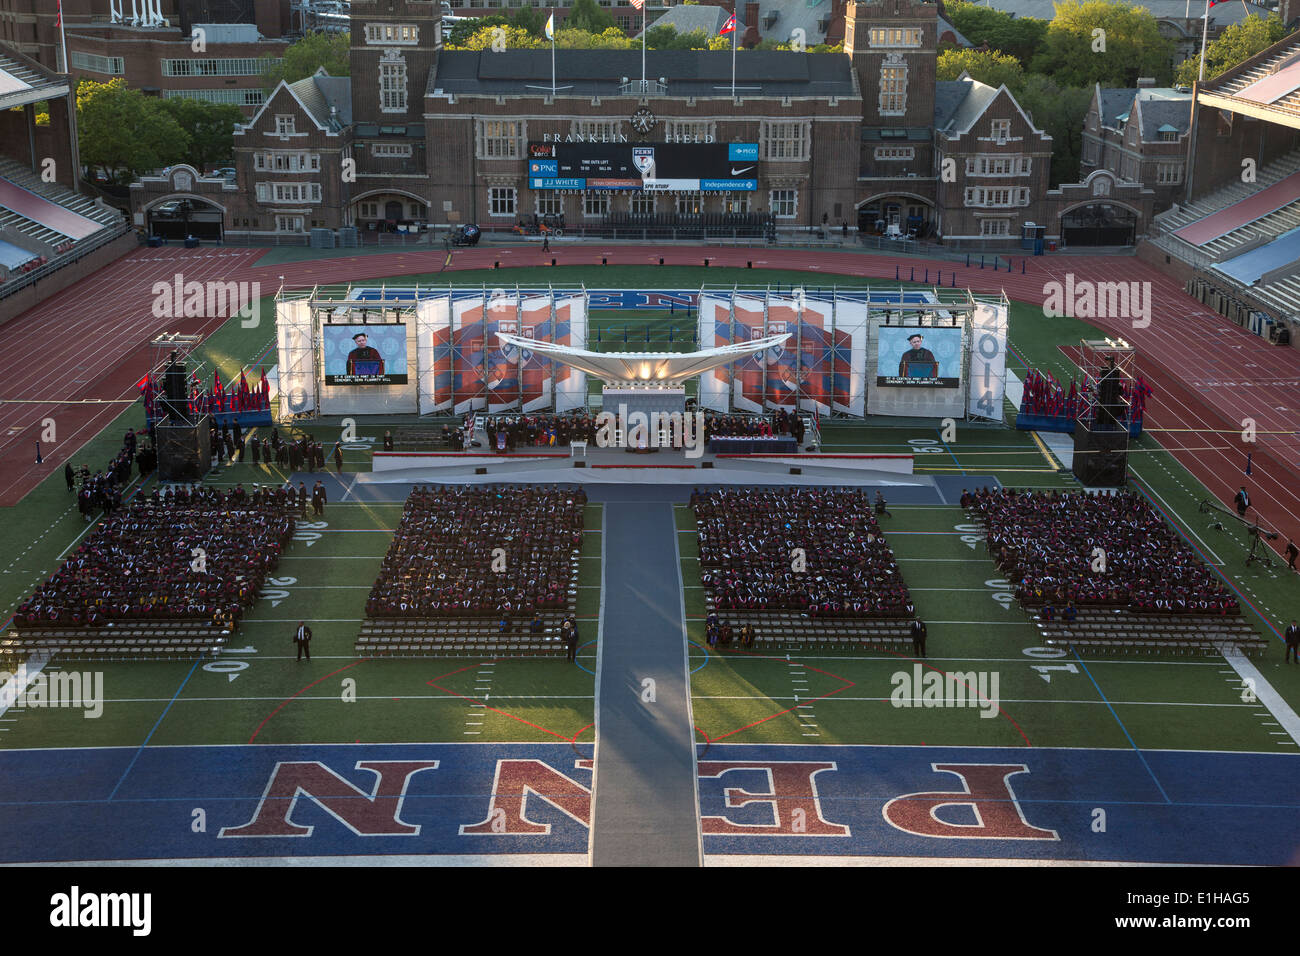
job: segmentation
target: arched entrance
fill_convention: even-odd
[[[1061,228],[1062,239],[1066,246],[1125,246],[1134,244],[1138,217],[1137,213],[1126,207],[1111,203],[1098,202],[1078,206],[1062,215]]]
[[[933,204],[929,201],[913,194],[901,193],[878,195],[862,201],[857,205],[859,234],[870,236],[893,236],[897,238],[911,238],[924,239],[932,235],[934,230]]]
[[[223,237],[224,210],[212,203],[192,196],[181,198],[165,198],[146,209],[148,235],[169,239],[183,240],[188,237],[210,241],[221,241]]]
[[[358,229],[371,232],[399,232],[418,231],[428,221],[428,202],[414,194],[388,190],[361,196],[354,200],[352,207],[352,220]]]

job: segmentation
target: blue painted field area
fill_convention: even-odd
[[[1300,861],[1300,800],[1294,784],[1300,771],[1300,755],[1026,748],[771,746],[711,746],[701,759],[701,799],[705,854],[759,853],[1119,861],[1125,862],[1280,865]],[[807,793],[801,781],[814,771],[816,807],[829,826],[822,828],[807,806],[802,823],[806,833],[837,828],[848,833],[811,838],[805,834],[709,835],[711,815],[742,824],[772,825],[775,820],[771,801],[736,806],[746,798],[735,793],[727,807],[725,788],[771,793],[766,769],[733,769],[710,781],[703,776],[711,762],[834,763],[834,768],[788,772],[778,792],[793,797]],[[788,798],[781,803],[785,830],[798,804]],[[1102,822],[1097,810],[1104,811],[1104,832],[1093,828]]]
[[[700,799],[705,855],[913,856],[1227,864],[1285,864],[1300,861],[1300,803],[1295,792],[1300,756],[1122,750],[716,745],[699,749]],[[576,854],[575,863],[587,859],[591,762],[567,744],[336,745],[121,748],[0,752],[0,825],[9,836],[0,852],[2,862],[405,854]]]

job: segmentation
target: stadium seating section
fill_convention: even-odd
[[[25,166],[9,159],[0,158],[0,234],[4,239],[4,248],[0,248],[0,282],[15,278],[77,249],[80,244],[95,241],[109,233],[116,234],[126,229],[121,211],[97,203],[59,184],[43,182],[38,175]]]
[[[872,500],[862,491],[803,487],[786,489],[727,489],[692,493],[700,544],[700,572],[709,622],[705,627],[728,625],[735,635],[746,623],[755,629],[755,647],[780,648],[828,647],[869,650],[910,644],[909,626],[914,614],[911,598],[891,551],[872,511]],[[730,646],[741,646],[734,636]]]
[[[973,520],[985,526],[988,550],[1015,591],[1017,600],[1031,615],[1049,644],[1087,650],[1174,652],[1217,649],[1262,650],[1264,645],[1240,614],[1239,603],[1229,588],[1142,496],[1128,491],[1111,495],[983,489],[963,498]]]
[[[15,613],[16,636],[0,647],[0,652],[35,651],[85,657],[185,657],[217,652],[260,592],[265,576],[278,566],[279,556],[294,531],[296,505],[283,490],[262,489],[249,496],[240,487],[227,493],[201,487],[192,493],[187,488],[156,492],[106,516],[91,535]]]
[[[458,655],[539,656],[565,652],[558,632],[564,617],[576,614],[578,568],[586,494],[580,489],[525,487],[416,487],[410,495],[369,598],[356,649],[361,656],[454,656]]]

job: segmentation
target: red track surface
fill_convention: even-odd
[[[1172,278],[1133,258],[1052,256],[1028,259],[1027,272],[997,272],[950,263],[826,251],[604,245],[595,242],[543,252],[538,248],[479,248],[455,252],[450,270],[549,265],[591,265],[590,285],[598,285],[602,257],[617,265],[665,264],[730,266],[790,269],[825,275],[829,285],[837,274],[893,280],[897,265],[903,278],[942,271],[943,282],[985,293],[1004,291],[1013,299],[1038,304],[1046,298],[1045,284],[1073,273],[1078,281],[1150,281],[1153,319],[1147,328],[1134,329],[1130,320],[1091,320],[1138,347],[1141,370],[1156,390],[1147,408],[1147,428],[1192,429],[1186,432],[1156,432],[1158,439],[1224,503],[1244,480],[1265,523],[1300,538],[1300,452],[1293,434],[1300,430],[1300,352],[1270,345],[1193,301]],[[14,504],[43,477],[56,469],[125,406],[62,405],[61,399],[128,399],[153,358],[145,344],[161,331],[212,331],[221,319],[160,320],[152,315],[152,283],[182,272],[186,280],[260,281],[264,289],[305,286],[439,271],[445,255],[440,250],[362,256],[253,267],[262,250],[161,248],[138,250],[0,328],[0,353],[23,357],[0,374],[0,506]],[[34,466],[34,444],[45,417],[55,417],[58,430],[56,447],[44,446],[45,464]],[[1259,437],[1255,446],[1241,443],[1242,419],[1254,418]],[[1243,476],[1246,450],[1254,450],[1252,477]]]

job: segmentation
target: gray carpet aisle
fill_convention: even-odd
[[[598,677],[599,696],[591,862],[598,866],[697,866],[701,864],[694,735],[689,712],[687,657],[672,505],[664,503],[622,502],[605,505],[604,625]],[[645,678],[654,679],[654,702],[643,701]]]

